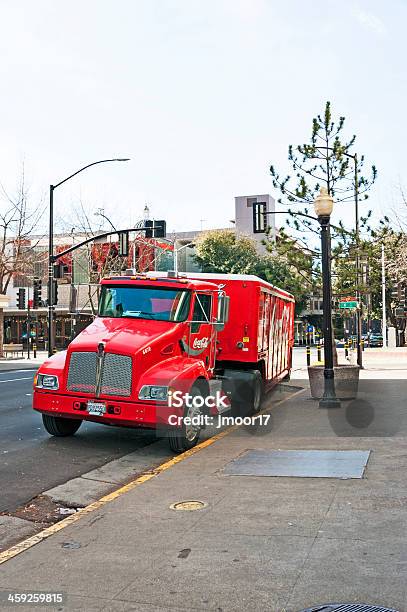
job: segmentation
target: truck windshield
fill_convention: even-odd
[[[181,290],[169,288],[156,287],[113,286],[103,285],[99,303],[99,316],[103,317],[118,318],[131,318],[177,322],[184,321],[187,317],[189,308],[190,296],[190,292],[186,290]]]

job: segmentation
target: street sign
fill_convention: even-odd
[[[339,302],[339,308],[342,309],[354,309],[358,308],[358,302],[356,301],[348,301],[344,302]]]
[[[308,333],[312,333],[314,330],[314,329],[313,325],[308,325],[307,327],[307,331]]]

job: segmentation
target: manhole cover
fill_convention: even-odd
[[[72,542],[65,542],[61,544],[62,548],[71,549],[77,549],[81,548],[81,544],[80,543],[75,541],[70,541]]]
[[[189,500],[187,501],[181,501],[170,505],[170,508],[174,510],[183,511],[191,511],[200,510],[206,507],[207,507],[208,504],[204,502],[196,500]]]
[[[329,603],[331,604],[319,605],[299,611],[300,612],[400,612],[396,610],[373,605],[366,604],[344,603]]]

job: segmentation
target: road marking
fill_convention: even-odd
[[[0,384],[3,383],[14,382],[24,380],[33,380],[33,378],[31,377],[21,377],[23,378],[10,379],[4,380],[0,380]]]
[[[74,523],[108,503],[120,497],[124,494],[147,482],[187,458],[192,456],[223,438],[243,425],[234,425],[197,445],[191,449],[181,454],[174,457],[166,462],[142,475],[133,481],[119,488],[64,519],[6,550],[0,553],[0,565],[58,532]],[[257,414],[262,414],[281,404],[305,391],[305,388],[292,394],[288,397],[278,401],[270,407],[266,408]]]

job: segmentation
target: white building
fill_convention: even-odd
[[[244,234],[250,236],[258,242],[260,252],[264,252],[265,248],[262,242],[266,237],[267,228],[269,228],[269,238],[274,241],[276,237],[275,216],[275,200],[268,193],[263,195],[241,196],[235,197],[235,226],[238,233]]]
[[[228,231],[236,231],[237,234],[248,236],[257,241],[259,253],[266,253],[266,248],[263,242],[266,238],[275,242],[276,236],[275,214],[275,200],[271,195],[267,194],[260,195],[240,196],[235,197],[235,213],[233,221],[235,227],[223,228]],[[176,249],[182,247],[196,239],[198,235],[209,230],[196,230],[192,231],[178,232],[167,235],[169,239],[174,241]],[[179,269],[183,271],[198,271],[193,258],[193,249],[186,248],[179,251]]]

